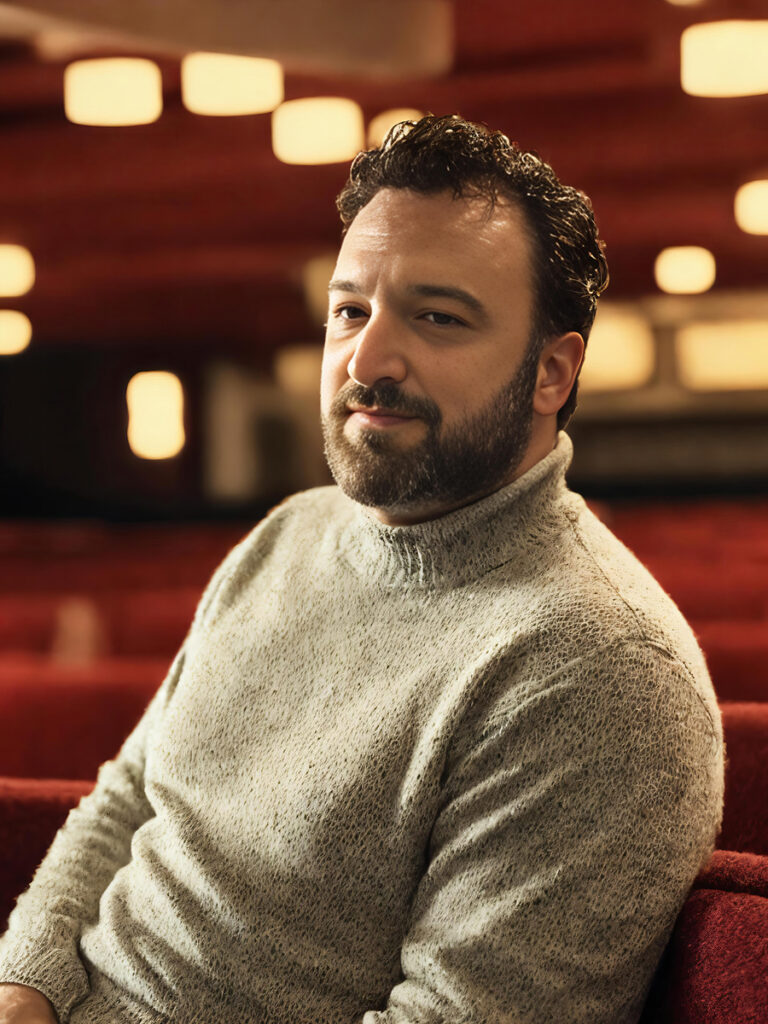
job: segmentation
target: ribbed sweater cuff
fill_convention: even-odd
[[[0,945],[0,983],[8,983],[26,985],[36,989],[48,998],[56,1011],[60,1024],[66,1024],[73,1007],[88,995],[90,987],[87,973],[75,950],[68,951],[60,948],[44,948],[30,941],[18,941],[9,943],[7,937]]]

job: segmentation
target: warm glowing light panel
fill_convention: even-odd
[[[35,267],[32,255],[24,246],[13,244],[0,244],[0,297],[14,297],[24,295],[33,287],[35,279]]]
[[[128,439],[131,449],[137,456],[147,459],[164,459],[173,457],[180,452],[185,443],[183,390],[180,379],[172,373],[161,371],[139,372],[128,383],[126,395],[129,416]]]
[[[653,374],[655,366],[655,343],[651,326],[645,318],[638,314],[603,303],[599,308],[587,345],[584,364],[580,376],[580,388],[585,392],[613,391],[635,389],[648,383]]]
[[[679,329],[676,336],[676,350],[679,375],[682,383],[693,391],[768,390],[768,320],[740,320],[731,322],[724,321],[692,323]]]
[[[272,114],[272,145],[275,156],[282,161],[290,164],[311,165],[350,161],[364,146],[364,124],[362,111],[358,104],[349,99],[334,97],[315,97],[287,101],[279,106]]]
[[[712,97],[727,97],[756,95],[768,92],[768,20],[724,20],[693,25],[684,30],[681,37],[681,82],[683,90],[692,95]]]
[[[273,111],[283,100],[284,90],[282,67],[277,61],[247,56],[197,52],[186,55],[181,62],[182,103],[193,113],[212,116],[251,115]]]
[[[24,350],[29,346],[32,336],[32,324],[26,315],[18,311],[12,310],[0,310],[0,355],[14,355]]]
[[[745,232],[753,234],[768,234],[768,180],[756,180],[745,184],[737,190],[734,203],[734,215],[739,228]]]
[[[64,71],[64,105],[67,118],[75,124],[106,126],[125,126],[152,123],[162,114],[162,80],[159,67],[152,61],[142,58],[104,58],[74,61]]]
[[[697,294],[705,292],[711,288],[716,278],[716,264],[713,254],[707,249],[696,246],[680,246],[665,249],[657,256],[654,269],[656,283],[661,290],[673,294]]]

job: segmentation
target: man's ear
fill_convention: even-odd
[[[542,415],[552,415],[557,413],[566,401],[582,364],[585,346],[582,336],[574,331],[549,340],[544,346],[539,359],[536,388],[533,403],[534,411]]]

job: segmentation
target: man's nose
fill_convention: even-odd
[[[351,379],[364,386],[371,387],[379,381],[390,380],[401,382],[407,376],[407,364],[403,354],[404,332],[393,316],[384,312],[377,312],[370,315],[367,321],[356,334],[354,340],[354,350],[347,366],[347,373]]]

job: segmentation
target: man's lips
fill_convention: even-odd
[[[386,426],[400,424],[416,418],[418,418],[387,409],[378,407],[365,407],[347,406],[350,415],[355,417],[362,423],[373,426]]]

